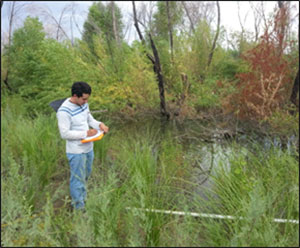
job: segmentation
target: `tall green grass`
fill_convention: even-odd
[[[39,115],[34,120],[30,119],[23,115],[19,114],[15,114],[13,108],[7,107],[2,115],[1,129],[2,133],[2,168],[5,176],[5,172],[11,170],[11,163],[17,164],[20,174],[26,178],[27,182],[23,190],[24,196],[29,206],[37,207],[38,199],[42,197],[42,191],[56,171],[60,162],[64,160],[62,150],[64,149],[64,145],[58,134],[55,132],[56,122],[55,115],[47,116],[47,117]]]
[[[186,148],[174,138],[174,132],[170,128],[163,131],[159,124],[139,125],[129,125],[117,129],[113,123],[109,123],[110,131],[101,141],[95,142],[95,159],[91,178],[88,183],[88,193],[85,213],[68,211],[69,201],[69,168],[65,155],[65,143],[59,136],[55,115],[46,116],[37,114],[35,120],[28,117],[22,109],[22,102],[17,98],[6,99],[1,111],[1,126],[2,136],[1,149],[2,185],[1,190],[2,246],[11,246],[171,246],[299,246],[298,225],[289,223],[274,223],[272,218],[299,219],[299,197],[298,160],[292,153],[274,148],[264,151],[258,146],[243,152],[238,145],[232,144],[232,151],[228,156],[229,166],[227,160],[220,160],[212,174],[213,187],[203,189],[193,181],[192,158],[186,156]],[[226,220],[169,215],[138,210],[140,208],[147,208],[198,212],[209,211],[209,213],[240,216],[245,219]],[[206,198],[201,198],[194,188],[199,186]],[[59,199],[61,204],[57,206]]]
[[[203,220],[203,230],[206,237],[205,245],[210,246],[233,246],[237,247],[244,246],[259,246],[263,247],[270,246],[299,246],[299,235],[298,233],[299,225],[290,223],[276,223],[272,221],[276,218],[299,220],[299,169],[298,160],[287,150],[283,151],[273,146],[270,150],[264,151],[256,145],[246,153],[243,153],[238,145],[234,145],[232,154],[229,157],[230,169],[221,162],[213,178],[215,186],[211,193],[218,196],[207,203],[210,209],[214,212],[219,214],[230,215],[244,218],[224,221],[216,220]]]

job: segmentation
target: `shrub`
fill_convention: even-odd
[[[284,53],[287,44],[281,41],[282,35],[278,28],[278,22],[283,21],[277,18],[275,21],[275,28],[269,32],[269,26],[262,37],[260,42],[257,46],[243,54],[242,57],[250,66],[249,71],[237,74],[239,81],[237,85],[238,89],[237,93],[231,95],[229,103],[224,103],[224,106],[231,111],[235,111],[238,115],[239,118],[244,119],[264,120],[279,108],[283,106],[287,99],[292,81],[292,70],[291,61],[288,61]]]

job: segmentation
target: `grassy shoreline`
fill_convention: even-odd
[[[288,223],[273,223],[272,218],[299,219],[299,170],[296,147],[295,154],[271,145],[269,150],[263,150],[260,145],[254,144],[244,153],[239,143],[231,143],[231,153],[226,157],[230,164],[230,170],[226,169],[228,165],[221,158],[210,177],[215,187],[209,188],[199,187],[206,198],[200,197],[195,188],[200,186],[192,180],[194,157],[186,158],[187,146],[177,140],[169,128],[162,133],[152,124],[138,128],[118,130],[112,128],[110,133],[100,142],[95,142],[95,158],[91,180],[88,183],[87,213],[69,213],[68,166],[64,151],[64,144],[58,133],[55,114],[48,116],[39,115],[33,120],[23,114],[21,105],[7,105],[1,111],[1,129],[2,133],[1,152],[1,196],[2,238],[1,244],[5,246],[173,246],[299,246],[298,224]],[[135,211],[128,211],[126,207],[147,208],[200,212],[208,208],[215,214],[243,216],[245,220],[226,220],[165,215],[158,213]]]

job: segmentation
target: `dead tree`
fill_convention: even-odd
[[[77,29],[81,35],[83,34],[80,28],[79,27],[78,22],[77,24],[75,16],[76,12],[76,7],[74,2],[72,2],[71,5],[72,21],[73,22],[74,22],[76,26]]]
[[[258,8],[258,5],[254,5],[252,1],[249,1],[250,6],[253,12],[254,20],[255,39],[255,42],[257,42],[259,37],[259,31],[260,31],[259,29],[262,19],[261,15]]]
[[[120,46],[120,40],[118,32],[116,19],[115,14],[115,5],[114,1],[111,2],[112,8],[112,14],[113,30],[115,38],[116,41],[119,46]]]
[[[244,25],[246,22],[246,18],[247,20],[248,14],[250,12],[247,12],[244,18],[244,22],[243,23],[241,18],[240,11],[240,6],[239,1],[237,1],[238,13],[238,18],[241,28],[241,33],[240,37],[239,41],[240,39],[239,49],[239,53],[240,55],[243,51],[243,43],[245,39],[245,31],[246,33]]]
[[[265,31],[268,27],[268,23],[267,18],[265,14],[266,11],[265,10],[264,1],[259,2],[262,4],[260,4],[261,6],[261,15],[264,22],[264,29]]]
[[[195,31],[194,24],[188,9],[184,1],[181,1],[182,4],[184,8],[188,18],[190,22],[192,32],[194,33]]]
[[[190,27],[193,34],[197,28],[197,26],[201,21],[205,21],[208,25],[209,26],[211,26],[212,22],[215,18],[216,15],[214,7],[215,4],[214,1],[181,1],[181,5],[182,4],[190,24]]]
[[[290,101],[297,107],[299,107],[299,98],[297,102],[297,95],[299,95],[299,68],[295,79],[294,82],[291,95],[290,97]]]
[[[174,111],[174,115],[176,116],[180,116],[181,114],[182,107],[183,107],[187,97],[188,97],[191,85],[188,80],[188,76],[184,73],[181,73],[181,78],[183,86],[183,90],[178,100],[178,106],[176,110]]]
[[[68,18],[67,20],[66,15],[69,11],[73,11],[73,6],[69,4],[64,6],[59,16],[54,15],[49,7],[42,5],[38,4],[38,2],[32,4],[30,10],[29,9],[30,12],[38,15],[44,19],[43,21],[44,25],[45,23],[49,24],[51,23],[55,28],[55,33],[53,29],[49,34],[46,30],[46,34],[47,32],[49,36],[53,36],[58,42],[61,37],[61,33],[67,40],[71,40],[66,32],[64,27],[66,23],[65,22],[70,19]]]
[[[146,55],[153,65],[153,70],[157,77],[159,91],[160,101],[160,111],[162,116],[167,118],[168,120],[170,116],[170,115],[166,108],[165,96],[164,89],[164,80],[161,68],[161,66],[158,52],[150,32],[148,32],[148,34],[150,41],[152,52],[153,52],[153,56],[147,52],[145,51]],[[140,30],[136,13],[135,1],[132,1],[133,9],[134,25],[136,29],[140,39],[143,45],[145,45],[145,40]]]
[[[207,65],[207,69],[210,65],[212,60],[213,55],[216,45],[217,40],[219,35],[220,27],[220,10],[219,1],[217,1],[218,17],[218,21],[216,34],[214,39],[213,43],[209,56]]]
[[[172,25],[170,12],[169,1],[166,1],[166,8],[167,12],[168,26],[169,32],[170,46],[171,54],[171,58],[172,62],[174,60],[173,57],[173,38]]]
[[[275,18],[279,21],[275,23],[277,24],[278,22],[278,28],[275,24],[275,29],[278,33],[278,43],[279,41],[278,48],[279,55],[280,57],[283,52],[284,42],[286,34],[286,29],[288,16],[288,12],[286,7],[284,3],[284,1],[278,1],[278,5],[279,9]]]
[[[25,5],[26,4],[17,4],[17,2],[16,1],[12,1],[11,3],[10,1],[10,9],[8,18],[9,20],[8,40],[7,51],[6,56],[7,54],[7,70],[3,81],[8,90],[12,91],[12,89],[9,83],[10,65],[11,61],[10,56],[10,50],[12,39],[12,32],[14,23],[17,16],[22,10]],[[1,9],[2,7],[3,2],[1,0]]]
[[[67,6],[65,6],[62,11],[60,17],[58,21],[56,19],[53,15],[52,18],[55,21],[57,25],[56,39],[57,41],[59,37],[59,33],[60,29],[62,31],[66,38],[70,40],[70,39],[62,27],[62,20],[64,16],[64,12],[67,10],[68,10],[69,7]]]

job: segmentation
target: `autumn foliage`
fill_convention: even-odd
[[[271,30],[270,26],[266,29],[264,34],[261,38],[259,44],[252,49],[243,54],[242,57],[249,65],[249,71],[235,75],[239,80],[237,87],[237,91],[224,101],[225,110],[230,111],[234,111],[240,119],[248,119],[263,120],[270,116],[277,108],[283,105],[288,96],[288,93],[292,84],[291,72],[291,66],[284,54],[287,45],[284,41],[284,27],[286,16],[284,8],[279,10],[275,18],[273,30]]]

